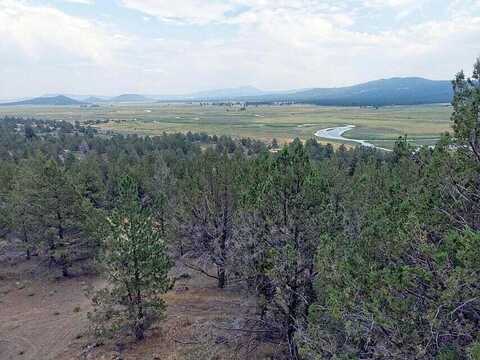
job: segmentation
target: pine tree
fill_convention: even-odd
[[[150,211],[142,207],[139,197],[137,184],[128,176],[121,179],[120,192],[120,203],[108,219],[109,225],[104,238],[104,249],[101,259],[109,286],[96,292],[93,297],[94,311],[88,315],[93,322],[98,335],[114,335],[127,329],[138,340],[143,339],[145,330],[156,320],[161,319],[165,310],[165,302],[158,296],[171,289],[172,283],[168,277],[168,273],[172,264],[167,254],[167,250],[164,242],[154,227]]]
[[[72,182],[82,197],[90,202],[94,208],[100,208],[106,206],[106,187],[102,179],[101,161],[97,156],[91,155],[93,156],[88,156],[84,159],[78,162],[70,173],[70,175]]]
[[[64,276],[69,276],[69,269],[74,261],[90,257],[93,245],[84,230],[85,216],[88,212],[86,203],[82,201],[81,197],[69,181],[63,169],[53,160],[47,160],[41,170],[32,200],[39,216],[43,230],[42,236],[50,259],[50,264],[60,266]]]
[[[32,252],[39,247],[40,235],[42,231],[42,225],[39,210],[35,201],[36,189],[39,173],[38,163],[33,160],[25,160],[17,167],[11,191],[8,198],[9,202],[10,227],[17,233],[23,244],[27,260],[30,259]]]

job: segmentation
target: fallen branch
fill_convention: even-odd
[[[478,300],[478,297],[474,297],[476,298],[473,298],[465,302],[454,309],[449,315],[451,316],[456,313],[456,312],[464,307],[470,303],[474,302],[474,301]]]
[[[208,277],[213,278],[218,280],[218,277],[210,274],[206,271],[198,267],[188,263],[182,261],[181,263],[185,266],[190,269],[201,273],[207,276]]]

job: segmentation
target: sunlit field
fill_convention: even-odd
[[[186,104],[131,104],[129,105],[105,105],[95,108],[65,107],[0,107],[0,116],[6,115],[82,122],[97,121],[102,123],[94,125],[103,130],[110,130],[123,133],[133,133],[145,135],[156,135],[165,132],[203,132],[213,135],[227,135],[235,137],[248,137],[269,141],[274,137],[281,142],[287,142],[297,137],[303,140],[311,138],[318,129],[351,124],[357,126],[343,136],[350,138],[367,140],[376,145],[389,148],[399,136],[407,135],[414,145],[429,145],[435,143],[442,132],[450,131],[450,123],[451,107],[447,105],[397,106],[377,108],[339,107],[327,107],[303,105],[275,106],[249,106],[245,109],[235,106],[205,106]]]

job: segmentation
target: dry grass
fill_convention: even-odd
[[[128,105],[103,106],[99,108],[53,107],[0,107],[0,115],[12,115],[72,121],[100,120],[109,122],[98,127],[102,129],[126,133],[135,133],[145,135],[157,135],[163,132],[205,132],[212,135],[228,135],[236,137],[248,137],[268,141],[275,137],[281,142],[288,142],[297,137],[305,140],[311,138],[317,130],[321,128],[352,124],[358,126],[346,135],[356,139],[387,141],[395,140],[399,136],[407,134],[413,139],[421,139],[433,142],[438,138],[440,133],[450,130],[451,107],[442,105],[404,106],[384,107],[379,109],[348,107],[327,107],[300,105],[284,106],[249,106],[246,111],[240,111],[238,107],[229,108],[221,106],[201,107],[197,105],[187,105],[144,104],[140,105]]]

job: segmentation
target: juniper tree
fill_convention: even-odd
[[[340,227],[337,232],[326,234],[317,249],[315,286],[317,298],[309,310],[308,332],[301,331],[302,355],[308,359],[361,358],[468,359],[474,359],[479,347],[478,329],[480,322],[479,262],[472,260],[479,257],[478,179],[479,169],[474,151],[466,141],[457,136],[458,140],[451,146],[438,145],[433,149],[423,149],[413,152],[404,139],[399,139],[395,153],[380,163],[371,157],[359,161],[351,177],[346,177],[347,185],[340,203]],[[348,163],[338,167],[344,172],[348,170]],[[452,119],[458,123],[462,121],[456,113]],[[327,172],[335,172],[331,163]]]
[[[474,65],[472,78],[467,78],[463,71],[459,72],[453,82],[454,98],[452,103],[454,111],[452,117],[455,136],[459,144],[468,146],[474,155],[477,161],[480,162],[480,58],[478,58]]]
[[[175,179],[171,171],[162,157],[157,156],[153,164],[153,175],[150,180],[148,186],[152,198],[150,204],[153,211],[153,214],[161,235],[165,239],[173,226],[174,203],[176,195]]]
[[[252,215],[245,217],[251,221],[245,230],[240,233],[241,238],[252,239],[248,248],[251,252],[245,258],[246,262],[243,266],[249,271],[254,268],[257,274],[253,274],[256,282],[255,287],[261,300],[263,320],[273,331],[278,333],[288,344],[290,358],[295,359],[299,358],[296,335],[299,324],[306,318],[308,307],[314,300],[313,282],[316,275],[314,269],[314,259],[322,222],[319,216],[319,210],[324,202],[326,189],[320,176],[312,167],[302,144],[297,140],[282,150],[275,159],[265,159],[259,164],[260,176],[253,172],[250,201],[254,203],[247,206]]]
[[[184,207],[183,232],[186,237],[190,239],[190,245],[193,253],[197,259],[203,259],[216,267],[217,274],[211,276],[217,278],[219,289],[226,285],[228,277],[227,270],[231,255],[232,239],[238,196],[237,188],[239,171],[239,159],[230,159],[226,153],[220,155],[212,151],[208,151],[191,165],[188,176],[183,184],[183,198]]]

